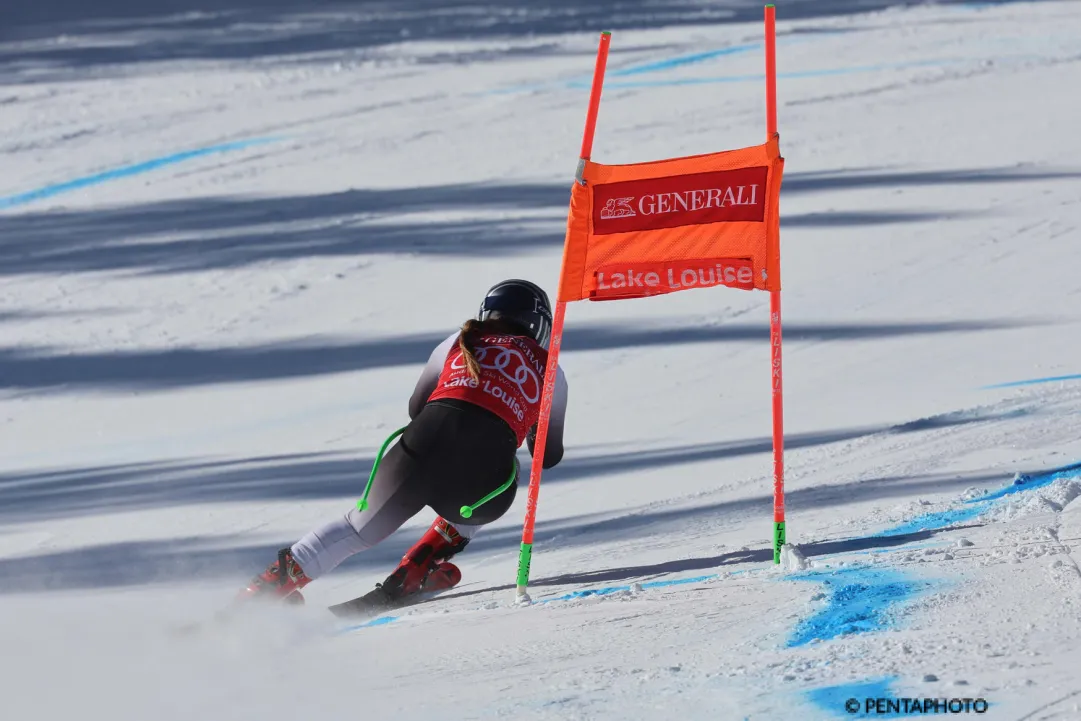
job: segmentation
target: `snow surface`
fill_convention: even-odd
[[[844,719],[847,697],[985,697],[991,719],[1081,719],[1081,470],[1053,471],[1081,460],[1078,295],[1081,153],[1077,132],[1081,5],[1065,2],[946,4],[894,7],[880,1],[778,2],[784,290],[789,564],[772,566],[767,294],[722,289],[570,308],[562,360],[571,384],[566,461],[544,477],[529,607],[514,606],[512,588],[525,494],[460,557],[465,581],[447,597],[358,627],[331,618],[324,607],[363,593],[386,574],[432,516],[424,513],[383,544],[309,587],[304,610],[255,611],[234,626],[181,636],[179,627],[208,619],[280,547],[356,500],[381,440],[405,419],[407,394],[432,345],[473,312],[484,288],[505,276],[527,276],[553,289],[598,29],[616,29],[594,155],[600,162],[630,162],[758,144],[764,136],[759,5],[748,2],[333,3],[231,0],[81,3],[46,0],[3,8],[0,67],[0,677],[5,719],[207,720],[284,718]]]

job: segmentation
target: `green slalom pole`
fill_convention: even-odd
[[[781,563],[781,551],[786,542],[785,529],[785,521],[774,522],[774,537],[773,541],[774,559],[775,564]]]
[[[521,543],[516,583],[518,588],[524,588],[528,585],[530,573],[531,560],[533,544],[524,542]]]

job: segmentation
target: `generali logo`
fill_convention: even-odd
[[[593,233],[597,235],[659,229],[720,222],[762,221],[765,213],[767,166],[732,170],[593,185]]]
[[[631,263],[601,267],[595,273],[596,287],[590,297],[597,300],[644,297],[669,293],[687,289],[718,286],[726,286],[749,290],[754,289],[754,273],[752,261],[746,259],[717,258],[648,263]]]
[[[612,198],[607,200],[604,207],[600,210],[600,219],[608,219],[625,217],[629,217],[637,215],[632,205],[635,200],[634,196],[624,198]]]

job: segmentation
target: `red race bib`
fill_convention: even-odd
[[[428,400],[451,399],[464,400],[489,410],[507,422],[514,431],[519,445],[524,441],[529,430],[538,420],[547,356],[547,352],[531,338],[507,335],[485,335],[476,340],[474,354],[480,367],[479,379],[470,377],[460,346],[456,344],[448,354],[436,388]]]

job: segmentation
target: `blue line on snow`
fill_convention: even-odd
[[[761,49],[763,44],[755,42],[673,57],[655,61],[650,61],[620,68],[610,69],[606,72],[606,77],[621,77],[660,72],[695,64],[721,57],[741,54]],[[498,95],[558,88],[590,88],[592,75],[581,75],[571,78],[549,82],[529,83],[493,89],[478,94],[482,95]],[[809,42],[809,38],[782,38],[778,44],[788,45]],[[761,76],[754,78],[747,76],[748,79],[761,79]],[[606,87],[612,87],[611,83],[605,82]]]
[[[540,600],[537,604],[544,604],[554,602],[571,600],[594,596],[601,596],[619,592],[632,590],[630,585],[620,585],[572,592],[558,597]],[[712,574],[702,576],[670,580],[649,582],[640,584],[642,590],[674,586],[706,581],[719,578],[720,574]]]
[[[968,506],[944,511],[925,514],[873,535],[881,537],[904,535],[929,530],[936,530],[958,525],[971,521],[986,512],[988,508],[981,506]]]
[[[1017,387],[1056,382],[1081,380],[1081,374],[1047,377],[1009,382],[984,386],[980,389],[996,389]]]
[[[967,500],[966,503],[971,504],[996,501],[1005,497],[1047,486],[1057,480],[1065,478],[1074,478],[1081,474],[1081,463],[1075,463],[1045,472],[1030,475],[1026,474],[1019,474],[1012,484],[979,498]]]
[[[778,73],[778,79],[795,79],[853,74],[920,67],[941,66],[964,61],[958,60],[942,59],[889,64],[883,64]],[[682,78],[663,80],[649,80],[605,82],[605,88],[635,88],[749,82],[760,82],[764,80],[764,74],[746,74],[738,75],[691,78]],[[567,84],[567,87],[584,88],[591,84],[585,81],[574,81]]]
[[[891,699],[895,698],[890,691],[890,684],[897,680],[895,677],[818,688],[803,693],[809,701],[823,710],[836,717],[853,718],[898,718],[903,716],[895,714],[877,714],[872,707],[870,715],[864,712],[866,699]],[[845,705],[851,698],[860,702],[860,709],[855,713],[848,712]]]
[[[362,623],[348,626],[342,628],[337,631],[338,634],[345,634],[356,630],[390,624],[400,619],[396,616],[382,616]]]
[[[627,76],[667,70],[701,62],[719,57],[759,50],[762,46],[761,42],[734,46],[711,51],[702,52],[634,65],[614,70],[607,73],[608,76]]]
[[[788,576],[784,580],[819,582],[824,584],[829,596],[825,607],[809,618],[799,623],[787,643],[788,648],[806,645],[817,639],[823,641],[850,634],[872,632],[886,629],[892,625],[891,611],[899,604],[911,601],[922,591],[930,587],[930,583],[910,579],[896,571],[860,567],[833,571],[814,571]]]
[[[537,605],[589,597],[609,595],[618,592],[631,590],[631,585],[621,585],[573,592],[553,598],[538,600]],[[701,576],[669,580],[648,582],[640,584],[643,590],[657,588],[668,587],[700,582],[720,578],[720,573]],[[336,634],[345,634],[357,630],[374,626],[385,625],[400,619],[396,616],[384,616],[360,624],[352,625],[338,629]]]
[[[214,154],[229,152],[274,142],[279,138],[257,138],[220,144],[177,153],[63,182],[8,196],[0,196],[0,210],[27,204],[91,186],[148,172],[167,166]]]
[[[921,543],[909,542],[902,545],[907,551],[920,550],[931,548],[938,548],[948,546],[949,542],[942,541],[938,542],[929,542]],[[878,548],[856,551],[848,551],[842,552],[848,555],[877,555],[893,553],[897,551],[897,547],[892,546],[884,548]]]
[[[922,515],[878,533],[877,537],[901,535],[927,530],[938,530],[970,521],[987,513],[1002,499],[1016,494],[1030,491],[1045,487],[1060,479],[1078,477],[1081,473],[1081,463],[1076,463],[1041,473],[1029,475],[1020,474],[1013,483],[994,492],[964,501],[960,507]]]
[[[898,681],[899,677],[886,677],[812,689],[802,693],[806,699],[835,718],[855,719],[872,718],[907,718],[937,715],[955,715],[957,707],[950,711],[949,701],[964,701],[964,699],[946,699],[924,694],[917,696],[899,696],[891,691],[891,686]],[[857,711],[850,711],[847,706],[854,699],[859,705]],[[994,705],[988,702],[988,708]],[[910,712],[905,712],[906,706]]]
[[[761,48],[761,43],[752,43],[668,58],[661,60],[647,62],[607,71],[607,77],[631,76],[663,71],[702,62],[719,57],[744,53]],[[590,87],[592,75],[588,75],[553,83],[538,83],[524,84],[490,90],[482,94],[509,94],[519,92],[529,92],[557,86],[569,88]]]
[[[839,570],[813,571],[787,576],[783,580],[820,582],[826,586],[829,593],[826,607],[798,625],[787,645],[792,647],[805,645],[815,639],[826,640],[844,635],[882,630],[891,624],[890,612],[896,605],[910,601],[932,586],[931,582],[912,580],[895,571],[859,567]],[[1003,498],[1047,486],[1057,479],[1081,476],[1081,462],[1031,475],[1020,474],[1012,484],[996,491],[964,502],[960,508],[926,514],[874,535],[878,537],[903,535],[923,530],[944,528],[970,520],[984,514]],[[538,601],[538,605],[631,591],[631,585],[618,585],[577,591]],[[703,582],[719,578],[721,573],[693,577],[641,583],[642,590]],[[398,620],[397,616],[383,616],[364,623],[341,628],[338,632],[342,634],[369,627],[388,624]],[[731,571],[730,576],[742,571]]]

